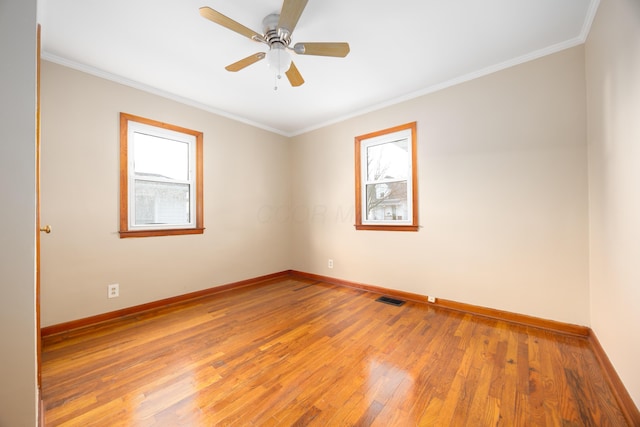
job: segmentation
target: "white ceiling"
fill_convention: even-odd
[[[294,89],[284,79],[274,92],[274,77],[264,60],[236,73],[227,72],[224,67],[251,54],[267,50],[267,45],[257,43],[201,17],[198,12],[199,7],[208,6],[261,34],[262,20],[269,13],[279,12],[283,0],[39,0],[39,21],[42,25],[43,58],[165,96],[285,135],[294,135],[564,49],[584,42],[600,0],[314,0],[309,1],[293,34],[292,42],[350,42],[351,53],[345,58],[294,55],[294,61],[306,82]]]

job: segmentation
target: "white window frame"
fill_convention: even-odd
[[[355,138],[356,158],[356,229],[364,230],[418,231],[417,206],[416,139],[416,121],[407,124],[361,136]],[[390,184],[398,182],[406,182],[406,189],[407,217],[402,219],[387,220],[383,219],[367,219],[367,185],[384,184]],[[393,143],[403,140],[407,142],[408,151],[407,162],[408,173],[406,178],[398,179],[376,179],[369,180],[367,171],[368,161],[368,148],[375,146]]]
[[[129,162],[128,169],[129,221],[129,230],[133,231],[138,230],[156,230],[170,228],[195,228],[196,196],[195,165],[196,156],[195,151],[196,140],[195,136],[157,127],[151,125],[130,121],[128,125],[128,156]],[[135,224],[136,201],[135,186],[135,181],[142,181],[178,184],[184,184],[189,186],[189,222],[183,223],[148,224]],[[136,146],[136,134],[143,134],[176,142],[182,143],[186,143],[188,147],[188,180],[182,180],[158,177],[150,177],[136,176],[135,172],[134,157]]]

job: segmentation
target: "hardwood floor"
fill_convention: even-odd
[[[401,308],[374,301],[379,296],[365,291],[305,280],[282,279],[266,284],[237,289],[117,321],[44,338],[42,361],[42,381],[46,426],[211,426],[215,425],[422,426],[627,426],[586,339],[506,323],[408,301]]]

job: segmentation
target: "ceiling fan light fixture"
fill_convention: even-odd
[[[291,56],[284,46],[280,43],[275,43],[270,46],[270,50],[266,53],[266,57],[268,65],[275,73],[278,78],[281,78],[284,73],[290,68],[292,60]]]

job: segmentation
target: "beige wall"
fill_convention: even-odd
[[[36,425],[36,334],[35,311],[35,201],[35,148],[36,124],[35,120],[36,72],[36,0],[4,1],[0,2],[0,77],[0,233],[1,237],[0,256],[0,426],[22,427]]]
[[[343,279],[589,326],[587,178],[584,57],[582,45],[547,57],[293,138],[292,146],[294,269]],[[418,148],[420,232],[401,232],[354,231],[354,136],[417,120],[418,124]],[[327,269],[327,258],[334,259],[334,269]]]
[[[590,227],[590,251],[591,311],[592,327],[636,404],[640,408],[640,371],[637,364],[640,359],[640,343],[638,336],[640,325],[640,73],[640,3],[636,0],[602,0],[586,45],[586,61],[588,112]]]
[[[42,242],[42,325],[47,326],[276,272],[290,268],[290,228],[288,222],[271,222],[263,214],[272,206],[290,204],[289,142],[286,138],[157,96],[52,63],[44,62],[42,80],[42,218],[55,230]],[[204,235],[119,239],[119,115],[121,111],[204,132]],[[120,283],[120,298],[107,299],[107,284]]]

